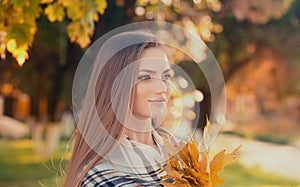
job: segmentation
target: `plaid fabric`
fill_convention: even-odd
[[[160,180],[157,176],[162,172],[159,170],[153,171],[149,173],[134,174],[125,172],[115,171],[113,170],[115,169],[102,169],[102,171],[99,167],[95,167],[89,171],[84,180],[81,186],[84,187],[112,187],[116,186],[121,187],[130,187],[151,186],[162,186],[160,185],[159,184]],[[149,181],[149,178],[153,178],[151,179]]]
[[[129,139],[128,137],[124,137],[121,141],[123,142],[117,148],[112,151],[106,160],[104,160],[99,164],[91,169],[87,174],[82,182],[81,187],[115,187],[113,186],[122,187],[152,186],[162,186],[158,184],[161,180],[160,178],[167,174],[162,169],[157,163],[164,163],[164,159],[161,151],[163,140],[161,136],[157,132],[153,132],[153,138],[155,142],[159,149],[153,147],[144,145]],[[134,165],[136,167],[129,167]]]

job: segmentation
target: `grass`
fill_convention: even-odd
[[[254,139],[262,141],[267,142],[283,145],[287,145],[291,143],[291,140],[288,138],[281,137],[268,134],[256,134],[258,135],[254,135]]]
[[[282,186],[291,187],[300,187],[300,182],[288,179],[283,178],[275,175],[264,172],[258,168],[248,168],[238,164],[232,164],[225,168],[226,172],[219,175],[221,176],[221,177],[226,179],[226,182],[221,186],[224,187],[238,187],[242,186],[253,187],[276,187],[274,186],[280,187],[278,186],[284,187]]]
[[[52,187],[57,186],[63,181],[60,177],[60,166],[65,167],[66,161],[61,162],[61,158],[65,158],[65,150],[66,142],[62,142],[51,157],[40,155],[36,155],[34,152],[32,141],[28,140],[6,141],[0,141],[0,186],[7,187],[5,186],[14,187]],[[265,173],[257,168],[247,168],[238,164],[233,164],[225,168],[227,172],[221,175],[228,180],[222,187],[246,186],[252,187],[263,186],[300,186],[300,183]]]
[[[245,136],[247,135],[243,133],[238,131],[224,131],[220,133],[224,134],[233,135],[234,135],[238,137],[244,138],[248,138]]]
[[[55,152],[51,155],[37,155],[34,151],[32,141],[28,140],[8,141],[1,141],[0,144],[0,186],[21,187],[30,187],[53,186],[57,186],[57,182],[60,178],[61,167],[65,167],[67,161],[61,159],[65,157],[64,151],[66,146],[65,142],[61,143]]]
[[[247,133],[236,130],[237,131],[228,131],[220,132],[223,134],[234,135],[238,137],[252,139],[261,141],[266,142],[282,145],[287,145],[291,143],[292,141],[290,137],[286,136],[281,136],[268,133],[261,134],[259,133],[251,135],[247,134]]]

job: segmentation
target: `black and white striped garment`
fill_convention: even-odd
[[[123,187],[158,186],[162,186],[158,184],[160,183],[162,176],[166,175],[166,173],[162,168],[164,164],[164,158],[162,153],[163,143],[164,140],[161,136],[159,132],[153,131],[152,135],[157,147],[145,145],[135,141],[131,140],[125,136],[121,139],[121,143],[108,155],[108,157],[99,164],[91,169],[87,174],[82,182],[81,187]]]

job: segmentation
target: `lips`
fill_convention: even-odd
[[[147,100],[150,102],[166,102],[166,99],[162,98],[159,98],[155,99]]]
[[[151,110],[157,110],[158,108],[162,109],[166,107],[166,99],[162,98],[157,98],[153,99],[147,101],[149,102],[151,108],[153,109]],[[152,108],[153,107],[155,108]]]

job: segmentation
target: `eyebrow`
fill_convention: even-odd
[[[152,73],[156,73],[156,71],[148,69],[143,69],[139,70],[139,72],[143,72]],[[171,69],[166,69],[168,70],[164,70],[163,73],[165,73],[171,71]]]

